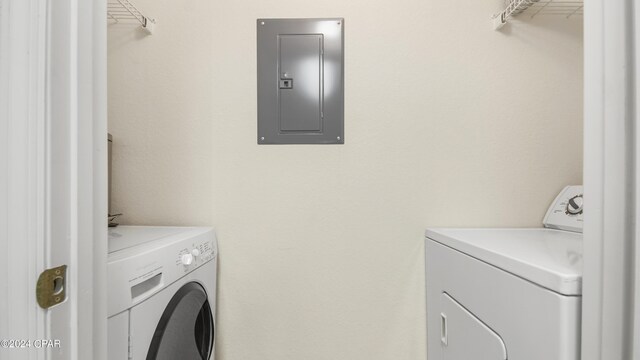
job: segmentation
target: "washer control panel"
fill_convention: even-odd
[[[186,273],[211,260],[217,255],[212,241],[207,240],[200,242],[195,242],[186,247],[182,248],[178,253],[176,259],[176,266],[181,267]]]
[[[583,187],[579,185],[565,187],[556,198],[548,210],[543,221],[545,227],[581,233],[583,228]]]

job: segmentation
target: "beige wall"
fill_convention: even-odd
[[[546,18],[524,19],[498,33],[491,29],[490,17],[503,1],[401,0],[397,1],[187,0],[168,2],[137,0],[138,6],[158,18],[157,34],[146,37],[129,26],[113,25],[109,27],[109,126],[114,138],[114,209],[125,213],[122,224],[211,224],[218,230],[220,249],[217,360],[338,360],[425,359],[423,230],[430,226],[539,226],[547,206],[562,186],[581,182],[582,140],[582,19]],[[345,146],[256,146],[256,67],[255,20],[260,17],[345,17],[346,74]]]

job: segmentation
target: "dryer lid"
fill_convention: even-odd
[[[559,230],[537,229],[427,229],[426,237],[447,246],[560,294],[578,296],[582,294],[582,234]]]

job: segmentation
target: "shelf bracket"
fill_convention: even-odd
[[[139,10],[128,0],[108,0],[107,5],[107,17],[117,23],[122,22],[132,22],[139,23],[144,30],[149,34],[153,33],[156,23],[155,19],[146,16]]]
[[[503,11],[497,14],[492,17],[494,30],[497,30],[503,27],[506,23],[508,19],[521,13],[528,8],[533,4],[538,2],[540,0],[511,0]]]

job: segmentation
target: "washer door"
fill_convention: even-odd
[[[190,360],[208,360],[212,353],[214,338],[214,323],[206,292],[202,286],[194,282],[190,282],[181,287],[175,294],[165,309],[155,331],[147,355],[147,360],[173,360],[177,359]]]

